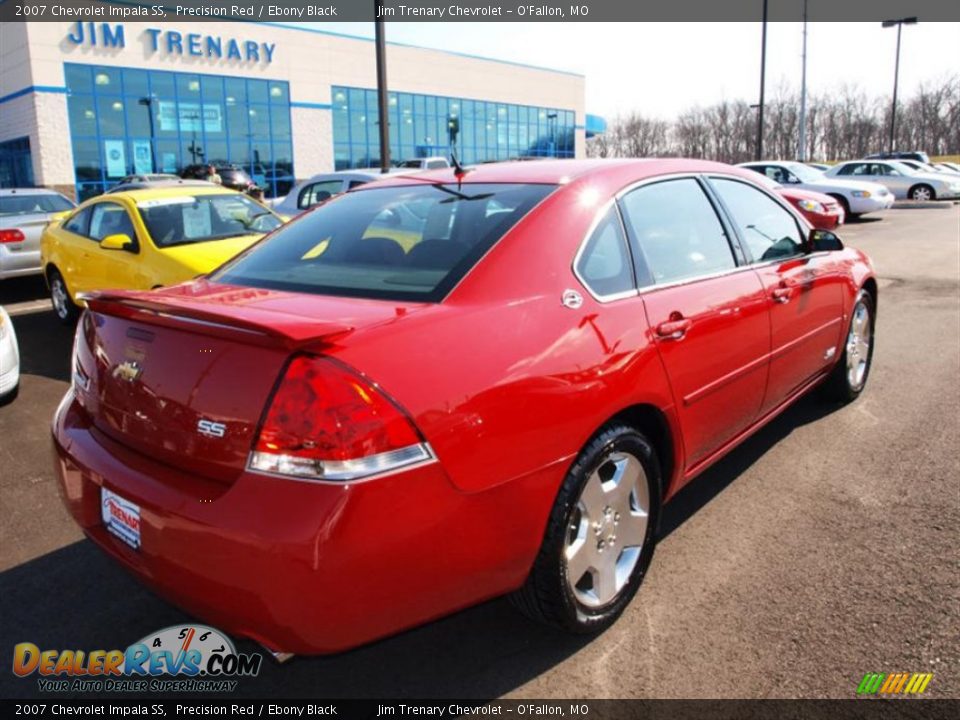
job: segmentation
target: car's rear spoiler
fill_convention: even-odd
[[[90,311],[159,326],[190,330],[206,335],[238,340],[244,343],[267,346],[280,346],[293,350],[320,342],[329,343],[352,332],[353,326],[332,322],[312,322],[277,312],[237,305],[228,306],[218,305],[216,310],[205,308],[203,302],[142,292],[114,291],[98,291],[79,295]]]

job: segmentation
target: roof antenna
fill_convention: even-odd
[[[458,183],[458,190],[461,189],[463,177],[470,171],[463,167],[457,157],[456,152],[453,148],[451,151],[451,160],[454,173]]]

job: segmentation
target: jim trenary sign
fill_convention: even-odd
[[[272,62],[277,44],[212,34],[186,33],[158,28],[147,28],[140,33],[139,38],[149,53],[176,56],[190,56],[268,64]],[[77,22],[71,26],[66,40],[76,45],[107,48],[126,48],[127,36],[124,24]]]

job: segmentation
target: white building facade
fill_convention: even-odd
[[[122,23],[7,23],[0,27],[0,186],[46,185],[81,199],[101,193],[127,174],[153,172],[181,173],[192,165],[227,162],[243,166],[270,196],[283,195],[295,179],[330,170],[377,166],[379,159],[374,42],[290,25],[246,22]],[[465,164],[522,157],[583,157],[585,138],[585,79],[576,74],[392,43],[387,45],[391,156],[395,161],[450,153],[454,149]]]

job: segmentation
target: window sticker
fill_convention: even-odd
[[[181,207],[184,235],[187,239],[192,239],[200,237],[207,237],[212,235],[212,228],[210,208],[210,203],[197,203],[199,204]]]

